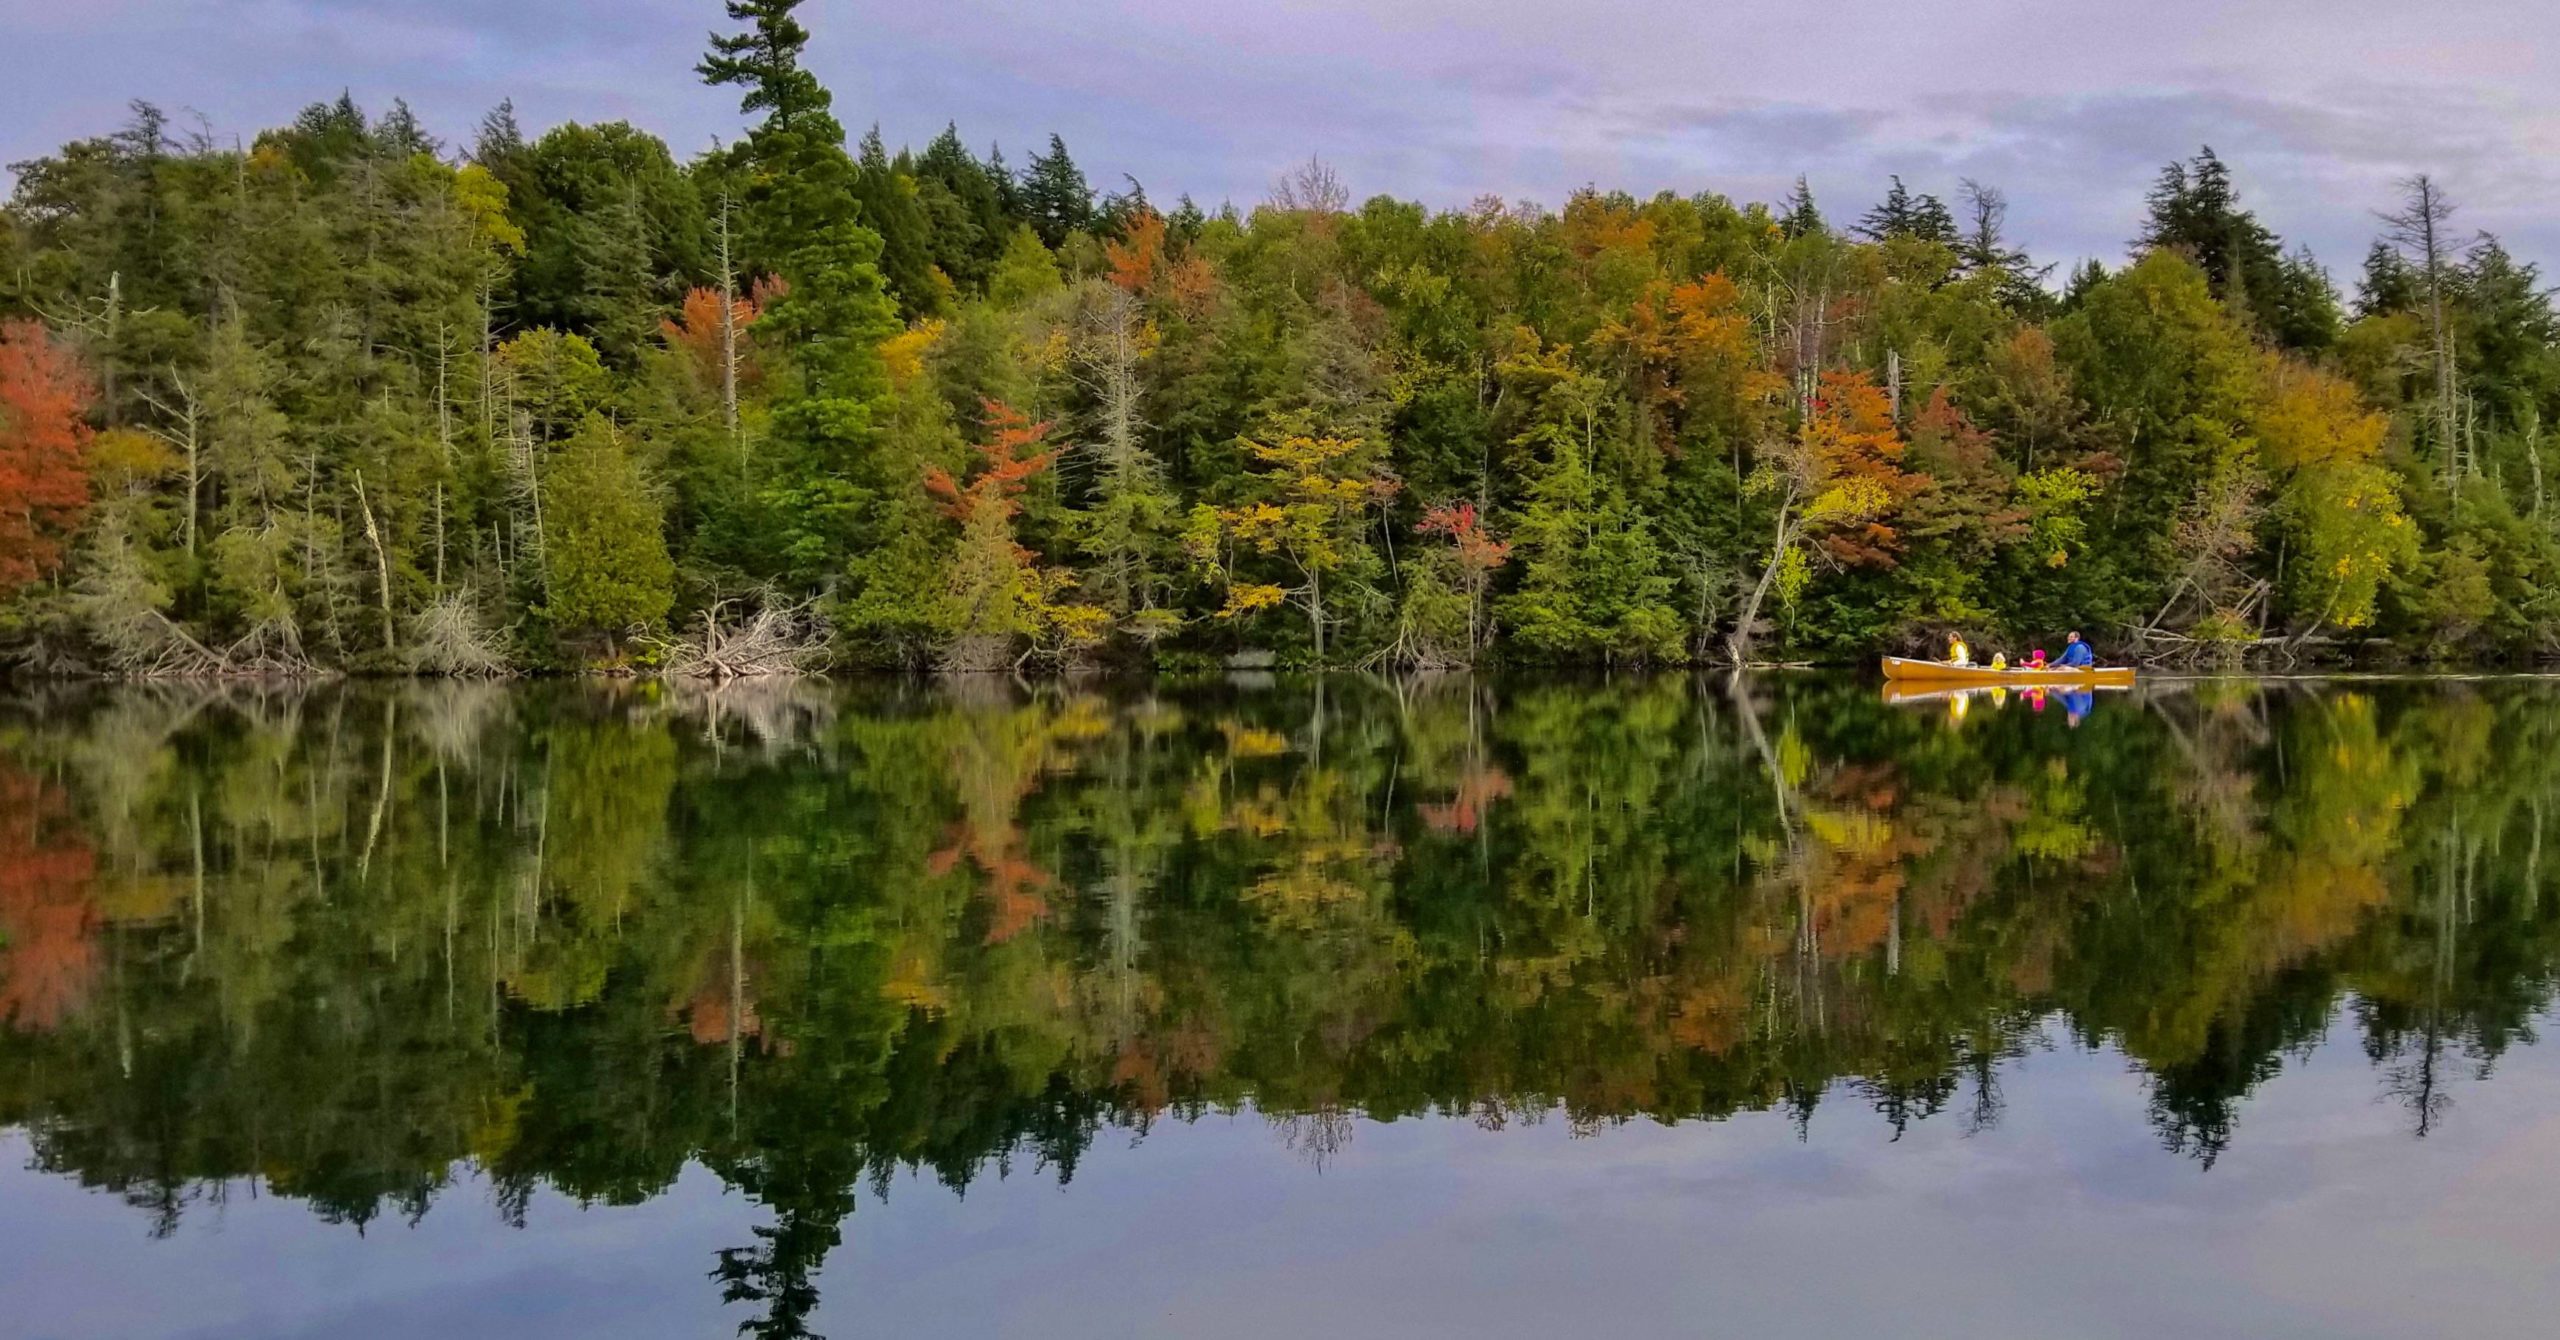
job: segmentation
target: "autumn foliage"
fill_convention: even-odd
[[[1899,507],[1923,487],[1926,481],[1902,468],[1905,445],[1895,426],[1886,394],[1864,375],[1834,371],[1823,376],[1812,415],[1803,428],[1802,441],[1828,489],[1868,500],[1857,516],[1818,536],[1833,559],[1848,565],[1891,566],[1903,540],[1897,526]]]
[[[703,386],[719,385],[723,355],[722,296],[718,288],[696,287],[686,292],[677,318],[661,321],[661,331],[670,348],[678,353]],[[739,358],[738,383],[743,392],[761,384],[762,372],[750,338],[751,329],[769,305],[783,294],[788,285],[776,277],[759,281],[750,294],[730,298],[730,315]]]
[[[0,323],[0,597],[36,581],[60,565],[63,540],[76,528],[90,503],[84,454],[92,433],[86,419],[93,397],[92,383],[70,354],[50,338],[43,326],[31,320]]]
[[[96,860],[88,845],[68,830],[65,794],[28,773],[0,767],[0,1018],[25,1031],[49,1031],[76,1012],[89,995],[99,968],[96,933],[100,918],[88,891]]]
[[[1019,497],[1031,480],[1048,469],[1058,457],[1058,449],[1035,450],[1045,443],[1052,424],[1034,421],[1007,404],[990,400],[984,405],[988,426],[988,440],[976,447],[987,467],[964,485],[940,465],[928,466],[923,484],[944,514],[966,526],[984,510],[991,509],[1002,519],[1009,519],[1019,511]]]

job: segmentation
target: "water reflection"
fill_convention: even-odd
[[[763,1207],[767,1223],[706,1267],[758,1334],[799,1334],[861,1193],[921,1168],[955,1187],[1012,1162],[1068,1180],[1097,1136],[1249,1106],[1311,1162],[1332,1156],[1362,1116],[1459,1115],[1491,1127],[1559,1111],[1581,1133],[1628,1121],[1863,1107],[1896,1133],[1924,1120],[1996,1126],[2007,1062],[2056,1035],[2118,1048],[2142,1068],[2160,1144],[2207,1167],[2243,1133],[2246,1097],[2344,1014],[2412,1137],[2461,1118],[2456,1093],[2522,1040],[2551,995],[2560,921],[2543,914],[2545,807],[2560,768],[2560,697],[2531,686],[2156,685],[2098,702],[1893,701],[1835,680],[1342,681],[1181,690],[1061,686],[345,686],[304,694],[182,688],[56,694],[0,710],[0,1123],[24,1129],[39,1169],[124,1197],[161,1232],[243,1183],[349,1225],[420,1214],[471,1168],[516,1218],[539,1187],[610,1205],[652,1198],[697,1163]]]

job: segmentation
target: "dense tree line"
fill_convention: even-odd
[[[1778,204],[1580,191],[1559,210],[1488,200],[1455,212],[1349,193],[1312,162],[1249,210],[1098,190],[1057,138],[1016,167],[947,130],[919,153],[852,136],[806,67],[793,0],[740,0],[699,71],[760,119],[744,139],[686,162],[631,125],[565,125],[531,136],[501,107],[466,144],[439,144],[401,105],[373,117],[341,97],[241,146],[183,134],[147,105],[121,130],[24,165],[0,227],[0,631],[24,663],[161,672],[651,664],[712,610],[788,609],[836,662],[965,668],[1032,663],[1178,664],[1249,651],[1322,664],[1649,661],[1843,655],[1927,643],[1951,628],[2020,647],[2078,625],[2120,649],[2208,656],[2325,646],[2395,657],[2538,657],[2560,649],[2560,557],[2544,479],[2545,423],[2560,410],[2560,328],[2536,268],[2463,226],[2436,182],[2411,181],[2345,299],[2322,266],[2259,219],[2210,148],[2160,174],[2129,261],[2055,276],[2010,240],[2000,191],[1968,181],[1953,202],[1904,186],[1843,227],[1802,186]]]
[[[2074,729],[2061,705],[1898,709],[1841,681],[1788,676],[1739,697],[1720,681],[1644,675],[1594,683],[1447,676],[1418,687],[1374,677],[1306,677],[1274,691],[959,684],[539,685],[59,688],[0,711],[0,1125],[23,1127],[38,1168],[122,1194],[165,1229],[240,1181],[348,1223],[426,1212],[472,1163],[515,1216],[537,1188],[616,1205],[660,1194],[693,1162],[756,1199],[775,1226],[723,1260],[723,1281],[788,1335],[863,1188],[923,1168],[960,1187],[1016,1158],[1065,1179],[1089,1144],[1213,1112],[1252,1111],[1319,1156],[1364,1118],[1568,1119],[1582,1129],[1753,1113],[1992,1126],[2013,1058],[2054,1045],[2109,1046],[2138,1068],[2163,1145],[2207,1163],[2248,1132],[2248,1095],[2324,1037],[2370,1057],[2369,1086],[2414,1134],[2446,1121],[2546,1012],[2560,976],[2548,802],[2560,775],[2560,712],[2529,686],[2353,692],[2221,685],[2101,703]]]

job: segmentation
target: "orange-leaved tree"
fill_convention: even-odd
[[[704,387],[727,391],[752,388],[762,377],[749,331],[784,286],[778,278],[760,282],[750,294],[731,296],[724,315],[722,291],[711,287],[694,287],[684,295],[677,318],[661,321],[661,332],[669,347],[682,353],[688,372]]]
[[[86,418],[93,396],[92,383],[71,354],[54,341],[40,322],[17,320],[0,324],[0,596],[5,596],[51,572],[60,563],[63,540],[76,528],[90,501],[84,454],[92,432]]]
[[[1104,612],[1061,601],[1074,584],[1071,573],[1038,568],[1038,554],[1019,543],[1015,528],[1022,493],[1057,460],[1059,449],[1044,447],[1052,424],[1034,421],[1007,404],[985,401],[989,440],[976,447],[986,466],[964,483],[936,464],[925,469],[924,488],[962,529],[952,565],[943,665],[952,670],[987,670],[1018,662],[1028,651],[1016,652],[1017,645],[1029,639],[1034,649],[1081,647],[1099,639],[1109,620]]]
[[[1772,539],[1760,576],[1749,592],[1728,644],[1735,663],[1747,662],[1761,606],[1771,593],[1790,606],[1810,581],[1817,558],[1835,565],[1891,566],[1903,541],[1896,524],[1898,509],[1926,482],[1901,467],[1905,446],[1893,421],[1888,396],[1861,372],[1834,371],[1823,374],[1809,410],[1793,433],[1763,448],[1761,463],[1745,485],[1748,492],[1776,497]]]

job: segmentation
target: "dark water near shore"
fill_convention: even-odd
[[[1803,678],[1288,682],[1197,686],[343,685],[299,694],[199,687],[57,692],[0,701],[0,1328],[12,1336],[1396,1336],[2547,1336],[2560,1309],[2560,1054],[2543,1045],[2560,951],[2560,684],[2164,682],[2086,702],[1883,702],[1875,685]]]

